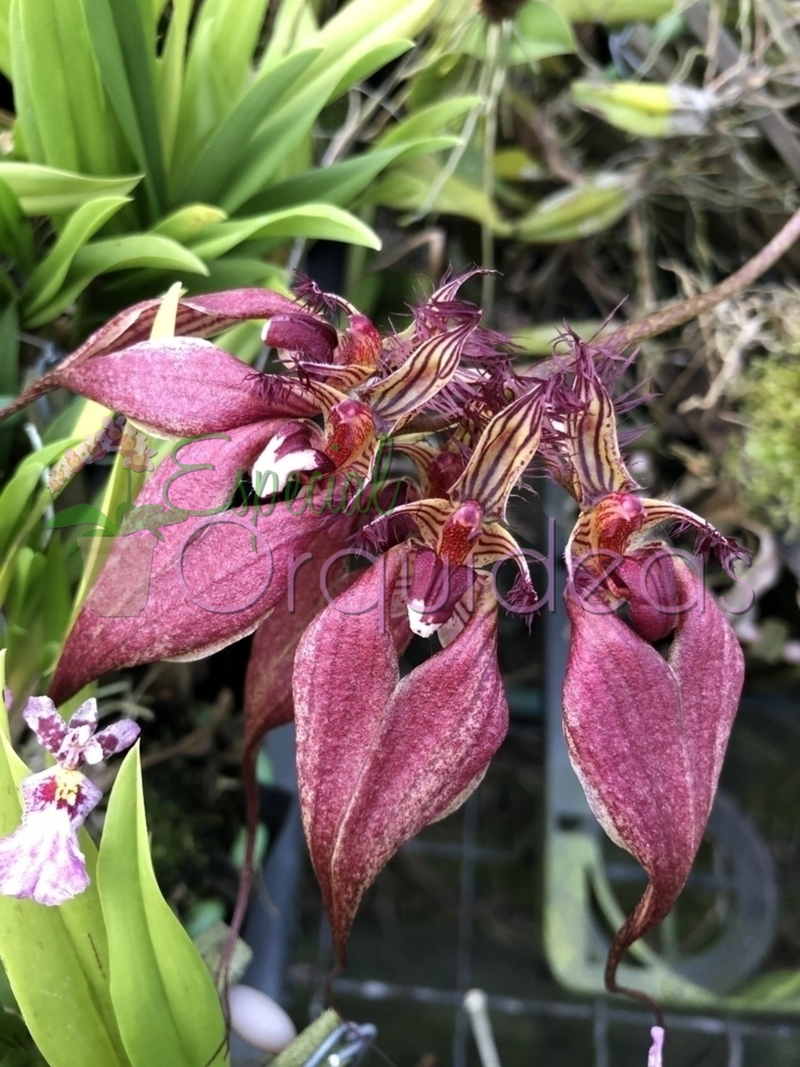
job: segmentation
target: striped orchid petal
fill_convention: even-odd
[[[393,508],[391,514],[392,521],[404,515],[414,521],[424,544],[434,548],[438,546],[442,532],[447,521],[453,513],[453,505],[447,500],[427,499],[420,501],[413,501]],[[371,526],[382,526],[385,522],[387,517],[382,517],[371,524],[365,529],[369,530]]]
[[[666,501],[654,499],[642,498],[641,502],[645,515],[643,530],[648,530],[664,523],[678,523],[678,529],[674,532],[678,534],[688,530],[695,530],[695,552],[704,559],[714,555],[729,574],[733,563],[737,559],[749,560],[750,552],[734,539],[724,536],[710,523],[698,515],[679,505]]]
[[[581,372],[576,383],[578,409],[565,416],[564,448],[566,453],[568,476],[567,487],[583,510],[591,507],[607,494],[634,490],[639,487],[628,472],[621,455],[617,434],[614,406],[610,396],[597,377]]]
[[[473,320],[459,324],[422,342],[399,368],[378,384],[361,391],[361,398],[370,404],[389,432],[397,430],[447,386],[456,374],[465,342],[477,326],[477,316]]]
[[[503,518],[510,495],[522,476],[534,455],[539,444],[543,414],[541,395],[535,388],[510,404],[490,421],[480,438],[463,474],[452,488],[451,495],[457,501],[475,500],[480,504],[488,518]]]

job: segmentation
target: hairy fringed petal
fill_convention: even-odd
[[[478,594],[476,610],[456,639],[402,679],[388,615],[406,552],[401,545],[368,570],[313,621],[301,640],[296,657],[294,691],[298,746],[298,770],[303,821],[314,867],[323,892],[339,960],[345,960],[349,934],[361,897],[387,861],[414,834],[455,808],[474,789],[507,732],[508,712],[496,660],[496,604],[484,586]]]
[[[637,859],[650,879],[644,895],[614,941],[608,960],[606,978],[609,989],[616,990],[616,968],[625,950],[667,916],[686,881],[704,833],[743,682],[743,657],[734,633],[698,577],[681,559],[673,560],[677,593],[675,633],[667,660],[596,597],[584,603],[573,589],[567,590],[566,601],[572,632],[563,696],[564,728],[572,764],[581,780],[592,809],[609,836]]]
[[[67,377],[74,383],[80,364],[131,347],[149,338],[157,314],[163,302],[160,297],[141,302],[121,312],[89,337],[81,346],[63,360],[58,367],[38,380],[11,405],[0,411],[0,421],[40,396],[60,387],[76,388],[67,382]],[[237,323],[253,319],[267,319],[277,314],[290,312],[298,308],[296,301],[269,290],[248,288],[182,298],[178,301],[174,333],[178,336],[208,337],[218,335]]]
[[[58,703],[104,672],[162,659],[191,659],[203,657],[252,632],[285,595],[292,562],[322,530],[339,519],[335,497],[299,501],[226,510],[243,468],[247,470],[263,447],[269,424],[257,424],[186,444],[162,463],[141,494],[69,634],[50,692]]]

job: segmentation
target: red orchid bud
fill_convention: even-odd
[[[453,642],[401,679],[391,628],[383,623],[380,606],[391,601],[405,554],[401,545],[368,570],[313,621],[301,640],[296,657],[294,689],[301,810],[313,865],[322,889],[338,958],[344,962],[350,930],[362,896],[389,858],[420,829],[453,810],[476,786],[507,730],[508,711],[496,662],[496,606],[490,593],[482,587],[476,611]]]
[[[322,363],[330,363],[338,340],[336,330],[329,323],[315,315],[299,309],[289,313],[276,315],[266,324],[262,332],[262,339],[266,345],[282,350],[295,352],[310,360]]]
[[[615,991],[617,963],[630,945],[660,923],[673,906],[686,881],[703,836],[743,683],[743,657],[735,636],[713,599],[705,596],[702,583],[682,559],[672,559],[677,596],[675,633],[667,659],[595,597],[583,602],[572,587],[565,598],[572,630],[563,694],[564,728],[571,761],[582,783],[592,810],[610,837],[639,861],[650,879],[645,894],[615,939],[607,959],[606,984]],[[659,570],[661,593],[667,584]]]
[[[335,364],[344,366],[353,365],[374,369],[378,365],[382,351],[383,343],[379,331],[368,317],[360,314],[352,314],[350,318],[348,327],[341,339],[334,358]]]

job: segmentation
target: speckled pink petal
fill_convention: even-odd
[[[283,389],[269,392],[260,386],[261,377],[245,363],[207,341],[187,336],[167,339],[149,340],[111,354],[64,367],[59,374],[59,384],[126,416],[163,437],[185,437],[226,430],[273,417],[313,414],[316,409],[301,390]]]
[[[92,732],[96,729],[99,720],[99,716],[96,698],[90,698],[78,707],[72,715],[69,721],[69,730],[76,730],[83,727],[90,727]]]
[[[285,596],[293,560],[305,550],[316,535],[340,518],[333,510],[286,503],[269,504],[264,510],[251,505],[243,511],[225,510],[242,468],[247,469],[263,446],[266,424],[233,430],[221,440],[194,442],[161,465],[138,498],[130,518],[132,531],[118,538],[68,637],[49,694],[60,702],[105,672],[163,659],[191,659],[203,657],[251,633]],[[197,503],[198,515],[187,515],[179,509]],[[209,464],[196,462],[207,457]]]
[[[130,747],[135,743],[141,732],[140,726],[131,719],[123,719],[97,732],[84,749],[83,757],[86,763],[94,764]]]

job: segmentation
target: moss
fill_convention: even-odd
[[[741,486],[749,505],[759,512],[778,530],[788,530],[794,535],[800,534],[800,356],[792,355],[782,358],[771,357],[754,361],[748,369],[742,384],[742,408],[746,426],[741,451],[732,451],[728,458],[729,469]]]

